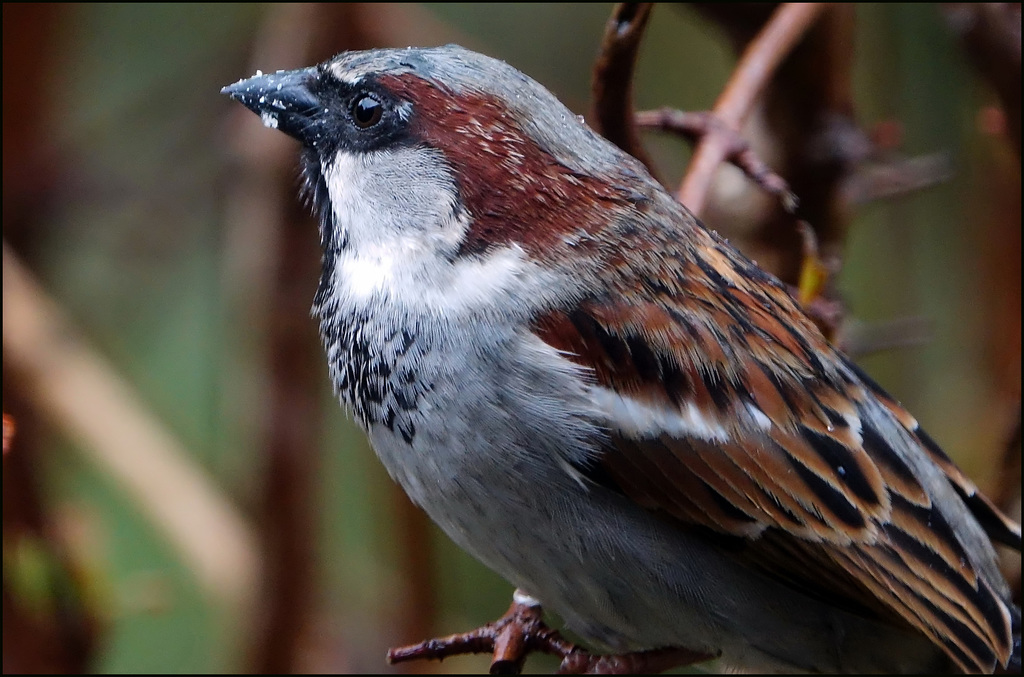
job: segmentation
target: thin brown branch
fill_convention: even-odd
[[[635,67],[640,43],[652,9],[652,3],[621,3],[616,5],[607,23],[599,56],[595,63],[592,84],[593,108],[592,124],[597,131],[619,147],[639,160],[653,173],[654,167],[641,142],[634,123],[632,90]]]
[[[853,120],[852,73],[855,9],[848,5],[828,7],[775,70],[741,127],[744,136],[800,198],[799,216],[814,227],[823,255],[830,258],[840,254],[849,214],[839,192],[841,182],[859,161],[870,153],[870,145]],[[739,194],[719,194],[719,176],[715,171],[714,190],[705,194],[700,217],[741,244],[747,254],[788,283],[796,285],[803,261],[798,233],[793,226],[793,215],[748,189]],[[700,12],[717,23],[730,36],[739,54],[749,53],[778,9],[767,5],[699,5]]]
[[[558,632],[545,624],[541,607],[534,602],[521,600],[518,596],[504,615],[494,622],[469,632],[456,634],[390,650],[386,658],[393,664],[424,659],[442,660],[448,657],[467,654],[493,652],[490,674],[519,674],[528,655],[536,651],[551,654],[562,659],[558,674],[649,674],[712,659],[713,655],[673,648],[605,655],[593,654],[564,639]]]
[[[715,104],[714,113],[726,127],[738,131],[778,66],[800,40],[825,7],[818,3],[801,4],[788,3],[779,7],[762,31],[748,46],[727,85]],[[704,137],[696,150],[678,193],[679,200],[698,216],[703,209],[716,170],[726,157],[729,149],[728,139],[718,134],[711,134]]]
[[[713,133],[723,137],[726,149],[725,160],[737,167],[749,178],[765,191],[779,199],[784,209],[791,214],[796,212],[798,200],[786,181],[769,167],[754,151],[744,137],[737,131],[724,125],[720,119],[711,112],[691,112],[662,108],[657,110],[638,112],[635,116],[636,125],[641,128],[655,129],[677,134],[696,142]]]
[[[413,645],[390,649],[387,654],[387,661],[393,665],[416,660],[439,660],[458,655],[482,653],[493,653],[491,672],[519,673],[528,651],[527,642],[528,637],[543,637],[556,640],[552,646],[560,646],[557,633],[543,624],[541,607],[514,601],[505,614],[497,620],[471,631],[428,640]]]

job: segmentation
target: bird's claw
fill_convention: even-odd
[[[387,661],[392,664],[421,659],[442,660],[450,656],[492,652],[490,674],[519,674],[529,653],[538,651],[559,656],[562,660],[558,674],[631,674],[660,672],[670,668],[707,660],[715,656],[683,649],[669,648],[610,655],[593,654],[564,639],[559,633],[543,623],[541,606],[517,598],[502,617],[475,630],[388,650]]]

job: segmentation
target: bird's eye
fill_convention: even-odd
[[[356,98],[353,103],[351,111],[353,119],[358,127],[365,129],[372,127],[380,121],[383,113],[383,107],[380,101],[370,95],[364,94]]]

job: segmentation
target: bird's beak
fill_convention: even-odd
[[[317,121],[325,111],[322,104],[311,88],[318,76],[315,67],[269,74],[260,74],[225,87],[221,91],[259,115],[267,127],[277,129],[305,143],[315,144],[318,125]]]

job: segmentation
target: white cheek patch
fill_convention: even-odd
[[[417,249],[457,246],[468,224],[463,221],[465,215],[458,210],[456,189],[447,164],[439,151],[423,148],[405,148],[364,153],[340,153],[329,162],[322,162],[321,168],[329,195],[335,224],[344,240],[356,251],[381,245]]]
[[[363,153],[341,153],[321,167],[329,195],[338,247],[334,249],[334,292],[340,302],[364,304],[386,302],[393,308],[440,315],[481,312],[508,305],[507,298],[513,296],[533,301],[551,292],[550,276],[531,263],[522,248],[514,245],[495,250],[484,256],[456,256],[468,226],[469,215],[457,205],[457,193],[447,164],[437,150],[413,148]]]
[[[365,198],[361,198],[363,180],[360,175],[360,168],[356,157],[348,154],[339,154],[331,164],[322,163],[321,168],[330,198],[330,203],[333,213],[335,227],[342,231],[339,235],[343,239],[347,239],[349,232],[362,223],[369,223],[371,227],[375,216]]]
[[[593,387],[590,392],[595,405],[604,415],[608,425],[633,438],[641,438],[667,434],[678,437],[689,436],[712,442],[725,442],[729,440],[729,434],[720,422],[699,409],[693,402],[686,402],[679,410],[672,407],[647,404],[627,395],[623,395],[603,387]]]

